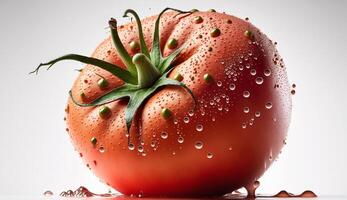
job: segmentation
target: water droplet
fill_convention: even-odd
[[[134,144],[130,143],[129,142],[128,149],[132,151],[132,150],[136,149],[135,148]]]
[[[161,134],[161,138],[166,139],[168,138],[168,133],[166,132],[162,132]]]
[[[218,87],[221,87],[222,86],[222,82],[220,81],[218,81],[217,84]]]
[[[156,145],[156,142],[153,140],[150,145],[153,149]]]
[[[183,121],[185,122],[183,123],[189,123],[189,117],[184,117]]]
[[[243,94],[244,99],[245,98],[249,98],[250,96],[250,92],[248,91],[244,91]]]
[[[197,141],[195,144],[195,148],[200,150],[201,149],[203,148],[203,143],[201,141]]]
[[[229,85],[229,89],[233,91],[234,89],[235,91],[236,85],[232,83],[232,84]]]
[[[194,115],[194,111],[192,110],[191,109],[188,113],[189,116],[193,116]]]
[[[261,77],[257,77],[255,80],[255,82],[259,85],[261,85],[263,82],[263,78]]]
[[[246,123],[244,123],[240,126],[244,129],[247,127]]]
[[[249,113],[250,110],[249,107],[244,107],[244,110],[243,108],[244,113]]]
[[[176,119],[174,119],[174,124],[178,124],[178,120]]]
[[[272,107],[272,103],[271,102],[267,102],[265,105],[265,106],[267,109],[271,109]]]
[[[271,74],[271,70],[269,69],[265,69],[264,72],[265,77],[266,76],[270,76]]]
[[[138,146],[138,152],[141,152],[141,154],[144,150],[143,146]]]
[[[214,105],[214,101],[212,99],[209,103],[210,105]]]
[[[209,152],[207,155],[207,158],[210,159],[213,157],[213,154]]]
[[[106,152],[105,151],[105,148],[102,146],[99,147],[99,152],[102,153]]]
[[[251,69],[250,73],[252,76],[256,75],[256,70],[255,69]]]
[[[196,130],[200,132],[203,131],[203,125],[199,124],[196,125]]]
[[[233,151],[231,150],[234,148],[230,147],[228,149],[229,151]]]
[[[258,111],[255,112],[255,117],[260,117],[261,113]]]
[[[184,138],[181,136],[180,136],[177,141],[178,141],[178,143],[182,144],[184,142]]]

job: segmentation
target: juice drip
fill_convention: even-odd
[[[103,194],[96,194],[88,190],[86,187],[80,186],[79,188],[74,191],[70,190],[64,191],[60,193],[60,196],[65,197],[110,197],[113,195],[109,193]]]
[[[247,187],[245,187],[247,191],[247,198],[251,198],[256,197],[256,194],[255,193],[257,188],[260,186],[260,182],[258,181],[253,182],[250,186],[249,184]]]

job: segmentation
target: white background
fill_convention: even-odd
[[[194,7],[203,10],[211,8],[244,18],[249,17],[251,22],[257,26],[271,38],[278,42],[278,48],[286,63],[290,81],[297,84],[297,93],[293,98],[293,115],[286,147],[278,160],[263,176],[259,193],[273,193],[285,189],[297,194],[308,188],[320,194],[346,194],[347,166],[346,152],[347,106],[346,84],[347,70],[347,36],[346,15],[347,1],[322,1],[316,0],[296,1],[218,0],[200,1],[177,0],[173,1],[103,0],[105,1],[65,0],[56,1],[38,0],[27,1],[1,0],[0,5],[0,170],[0,195],[9,194],[40,194],[48,188],[56,193],[68,189],[75,189],[82,184],[96,192],[107,192],[108,188],[102,184],[98,180],[82,163],[73,148],[66,133],[63,118],[67,93],[77,73],[72,70],[82,67],[79,63],[67,62],[57,65],[50,72],[42,71],[39,76],[29,76],[28,72],[34,69],[38,63],[70,52],[90,55],[99,42],[108,36],[107,21],[110,17],[122,18],[123,11],[128,8],[136,9],[142,17],[156,14],[165,7],[169,6],[189,10]],[[120,20],[123,24],[128,20]]]

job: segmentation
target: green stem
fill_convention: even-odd
[[[129,9],[127,10],[126,10],[123,16],[123,17],[127,17],[129,13],[133,15],[136,21],[138,28],[140,44],[141,48],[141,52],[148,57],[149,57],[149,52],[145,42],[143,33],[141,21],[138,15],[134,10],[130,9]]]
[[[112,17],[110,21],[109,19],[109,24],[111,31],[112,38],[116,49],[121,59],[126,66],[129,72],[135,77],[137,77],[137,72],[135,67],[130,56],[123,45],[119,37],[117,29],[117,21],[114,19]]]
[[[144,54],[140,53],[139,53],[135,55],[134,56],[132,60],[133,62],[136,66],[138,73],[138,86],[141,88],[145,88],[153,85],[153,84],[161,75],[161,74],[157,68],[151,63],[150,59],[145,56]]]

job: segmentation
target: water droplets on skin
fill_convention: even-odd
[[[255,69],[251,69],[250,73],[252,76],[256,75],[256,70]]]
[[[181,136],[180,136],[177,141],[178,141],[178,143],[182,144],[184,142],[184,138]]]
[[[218,87],[221,87],[222,86],[222,82],[220,81],[218,81],[217,84]]]
[[[265,77],[266,76],[270,76],[271,74],[271,70],[269,69],[265,69],[264,72]]]
[[[135,149],[135,148],[134,144],[130,143],[128,146],[128,149],[131,150],[131,151]]]
[[[240,126],[244,129],[246,129],[247,126],[246,123],[244,123]]]
[[[102,145],[100,148],[99,146],[99,151],[100,153],[104,153],[105,151],[105,149]]]
[[[183,123],[189,123],[189,117],[184,117],[183,121],[185,122]]]
[[[138,152],[142,153],[144,150],[143,146],[138,146]]]
[[[265,105],[266,110],[267,109],[271,109],[272,107],[272,103],[271,102],[267,102]]]
[[[231,91],[235,90],[236,86],[236,85],[232,83],[232,84],[229,85],[229,88]]]
[[[249,98],[250,96],[250,92],[248,91],[244,91],[243,94],[244,99],[245,98]]]
[[[196,125],[196,130],[199,132],[203,131],[203,125],[199,124]]]
[[[192,110],[191,109],[188,113],[189,116],[193,116],[194,115],[194,111]]]
[[[156,142],[153,140],[150,145],[153,149],[156,145]]]
[[[260,117],[261,113],[258,111],[255,112],[255,117]]]
[[[249,107],[244,107],[243,112],[245,113],[249,113],[250,110]]]
[[[199,141],[196,141],[195,144],[195,148],[199,150],[203,148],[203,142]]]
[[[168,138],[168,133],[166,132],[162,132],[161,134],[161,138],[166,139]]]
[[[212,99],[209,103],[211,106],[215,104],[215,103]]]
[[[208,160],[209,159],[213,158],[213,154],[209,152],[207,155]]]
[[[263,78],[261,77],[257,77],[255,80],[255,82],[259,85],[261,85],[263,82]]]

